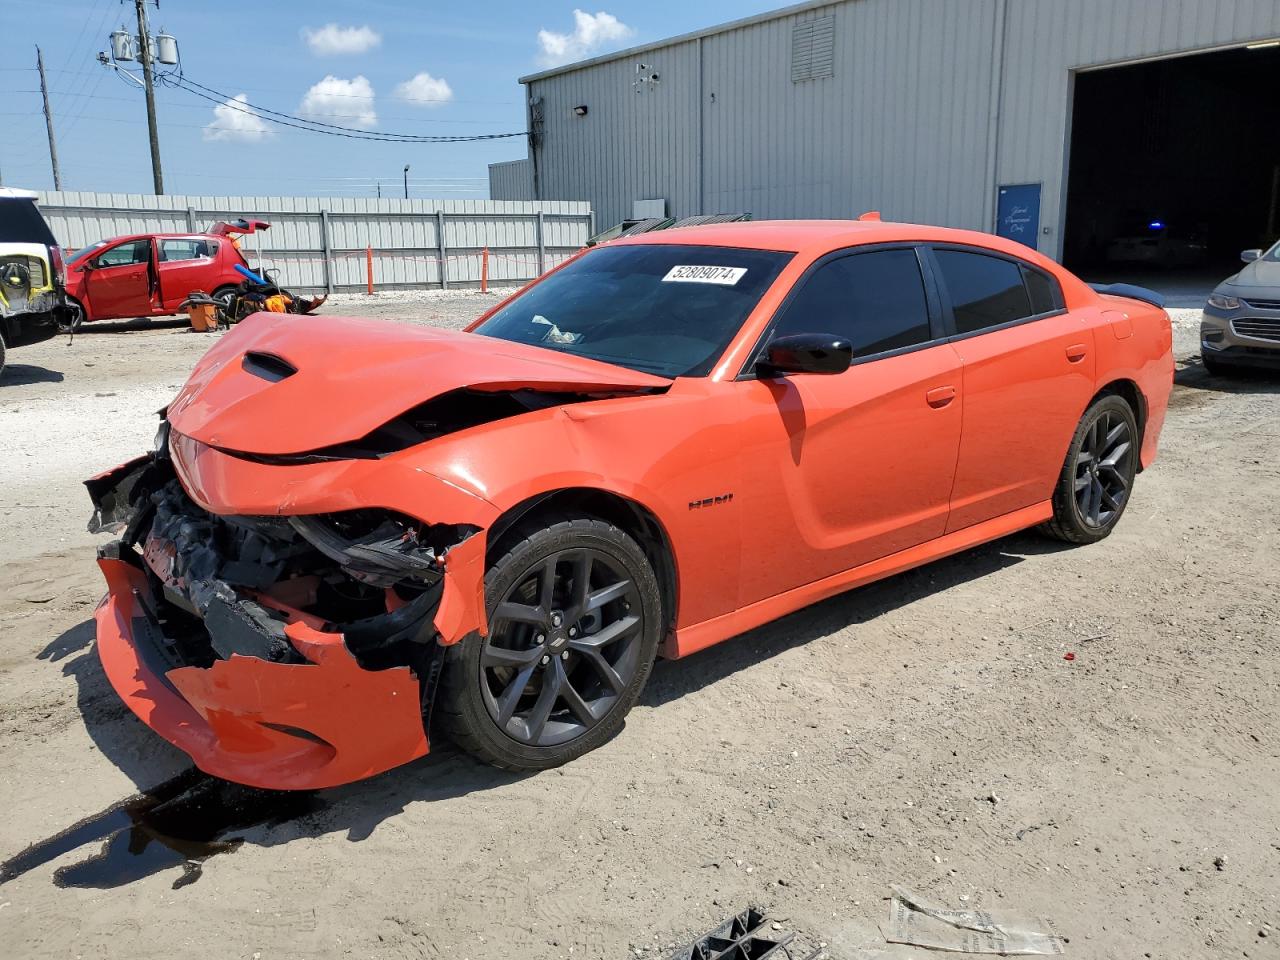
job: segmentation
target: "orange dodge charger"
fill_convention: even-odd
[[[110,681],[132,711],[210,774],[259,787],[312,789],[358,780],[424,755],[437,728],[488,762],[523,771],[557,766],[605,743],[620,730],[657,657],[680,658],[825,597],[1031,526],[1078,545],[1106,538],[1125,511],[1137,473],[1153,461],[1172,383],[1171,326],[1157,295],[1132,286],[1095,290],[1033,250],[986,234],[887,222],[863,221],[755,222],[678,229],[614,242],[586,251],[498,305],[462,333],[375,320],[255,314],[208,351],[164,413],[154,452],[87,481],[96,510],[90,527],[121,534],[98,552],[109,589],[96,614],[99,655]]]

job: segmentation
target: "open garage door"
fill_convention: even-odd
[[[1238,268],[1241,249],[1266,246],[1280,234],[1280,46],[1259,46],[1080,72],[1075,79],[1063,262],[1090,277],[1131,276],[1175,270],[1188,277],[1220,278]]]

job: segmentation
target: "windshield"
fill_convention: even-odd
[[[597,247],[508,303],[474,331],[486,336],[578,355],[665,377],[705,376],[793,253],[695,245],[645,244]]]
[[[106,245],[107,241],[99,241],[84,247],[76,250],[67,256],[67,262],[71,263],[101,248]]]

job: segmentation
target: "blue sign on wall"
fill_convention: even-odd
[[[1041,187],[1039,183],[1000,186],[998,190],[998,203],[996,235],[1019,242],[1036,249],[1038,237]]]

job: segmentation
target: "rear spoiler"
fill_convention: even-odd
[[[1127,283],[1105,284],[1089,283],[1090,288],[1100,294],[1130,298],[1146,302],[1163,309],[1167,301],[1164,295],[1144,287]]]

